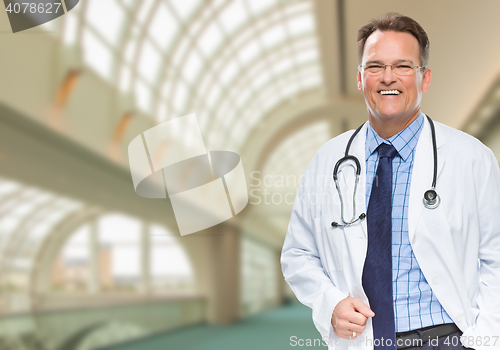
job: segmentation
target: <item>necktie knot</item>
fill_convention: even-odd
[[[377,150],[379,155],[379,158],[389,158],[391,159],[395,157],[398,153],[394,146],[389,144],[383,143],[382,143],[378,146]]]

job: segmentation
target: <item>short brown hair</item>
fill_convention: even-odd
[[[378,18],[372,20],[358,31],[357,39],[358,59],[359,64],[361,64],[364,50],[365,42],[371,34],[377,30],[384,31],[406,32],[412,34],[417,40],[419,44],[420,58],[420,65],[427,68],[429,59],[429,49],[430,43],[426,33],[419,23],[409,17],[396,13],[389,13]]]

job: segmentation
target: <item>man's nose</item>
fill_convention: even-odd
[[[382,74],[382,78],[381,76],[382,82],[383,82],[388,85],[393,82],[396,81],[396,76],[394,72],[393,71],[393,67],[389,65],[386,65],[385,68],[384,72]]]

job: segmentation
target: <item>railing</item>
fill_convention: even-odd
[[[79,345],[101,329],[105,332],[112,325],[114,335],[109,337],[107,344],[105,334],[101,331],[99,335],[102,342],[98,345],[108,345],[113,342],[129,340],[135,336],[142,336],[181,327],[206,322],[206,299],[199,296],[185,296],[177,299],[163,298],[136,300],[130,300],[121,304],[82,307],[62,310],[37,312],[0,317],[0,350],[56,350],[60,349],[69,350],[77,350]],[[124,329],[120,336],[120,327]]]

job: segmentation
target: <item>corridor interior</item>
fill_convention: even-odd
[[[305,169],[317,150],[329,139],[366,121],[366,104],[356,85],[357,58],[356,31],[371,19],[393,10],[413,17],[425,28],[431,40],[430,67],[433,71],[431,89],[423,96],[423,111],[438,121],[476,136],[500,157],[500,2],[361,0],[83,0],[56,20],[13,34],[5,11],[0,13],[0,350],[133,350],[286,349],[306,346],[323,347],[312,322],[311,310],[299,303],[282,276],[279,258],[295,196]],[[194,113],[207,151],[232,151],[240,156],[247,187],[248,205],[226,221],[194,233],[181,236],[171,199],[143,198],[136,194],[130,171],[129,144],[152,127]],[[188,149],[195,142],[184,129],[173,131],[176,144]],[[166,142],[165,149],[175,153],[178,147]],[[188,169],[184,178],[196,175],[196,169]]]

